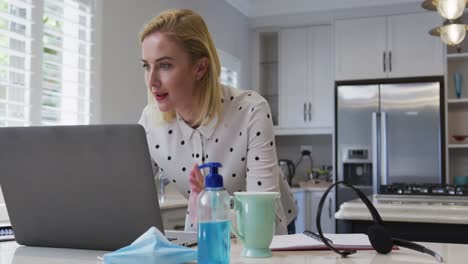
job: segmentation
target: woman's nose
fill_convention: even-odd
[[[154,71],[151,75],[150,80],[150,84],[149,82],[152,91],[159,89],[161,86],[161,82],[159,78],[155,72]]]

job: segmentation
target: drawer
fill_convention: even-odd
[[[184,230],[186,211],[187,213],[187,207],[178,207],[180,208],[176,208],[166,209],[162,210],[162,217],[164,228],[164,229],[169,230]]]

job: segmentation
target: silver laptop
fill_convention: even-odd
[[[16,127],[0,128],[0,182],[15,238],[19,244],[33,246],[112,250],[128,245],[152,226],[164,231],[144,128],[139,125],[93,125],[89,126],[28,127]],[[196,243],[197,237],[195,232],[179,232],[165,233],[169,240],[181,245],[191,245]]]

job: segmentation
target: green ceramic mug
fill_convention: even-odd
[[[256,258],[271,257],[272,255],[270,248],[271,241],[275,232],[275,202],[279,195],[279,192],[235,192],[233,198],[234,204],[234,208],[237,212],[237,228],[231,224],[231,230],[242,243],[243,244],[243,248],[241,252],[241,256],[246,257],[254,257]]]

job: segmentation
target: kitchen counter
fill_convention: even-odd
[[[460,224],[468,224],[468,201],[467,197],[437,196],[401,195],[373,195],[372,202],[379,212],[384,221],[410,222],[427,223]],[[351,201],[343,203],[335,215],[335,219],[372,220],[372,217],[364,203],[359,198]]]
[[[241,244],[234,238],[231,244],[231,259],[230,263],[237,264],[245,264],[243,263],[258,264],[294,263],[297,264],[315,263],[330,264],[352,264],[356,263],[381,264],[389,263],[396,264],[404,264],[408,263],[417,264],[439,263],[432,256],[403,248],[394,251],[387,255],[378,254],[374,251],[370,250],[363,250],[347,258],[342,258],[335,253],[328,250],[314,251],[292,251],[274,252],[271,258],[256,259],[252,258],[240,258]],[[19,245],[15,242],[4,242],[0,244],[0,258],[2,264],[60,264],[64,263],[71,264],[94,264],[99,263],[98,257],[101,257],[106,251],[51,248],[28,247]],[[468,255],[468,245],[447,244],[437,243],[422,243],[427,247],[439,253],[447,264],[454,264],[465,263]]]
[[[178,192],[172,184],[169,184],[166,188],[164,198],[164,200],[159,202],[159,203],[161,210],[175,209],[178,208],[187,208],[188,204],[188,200],[181,194]]]
[[[313,187],[295,187],[291,188],[292,192],[295,193],[305,191],[324,191],[328,188],[326,187],[320,186],[317,186]]]
[[[389,229],[393,236],[409,240],[418,241],[468,244],[468,238],[466,235],[468,232],[468,202],[467,197],[439,196],[407,195],[373,195],[372,201],[384,221],[387,228]],[[335,217],[344,229],[339,232],[366,233],[369,226],[372,222],[372,218],[366,206],[358,199],[343,203],[335,214]]]
[[[294,193],[304,191],[316,191],[320,192],[321,191],[325,191],[332,183],[333,182],[328,182],[321,180],[310,180],[306,181],[303,181],[299,182],[299,186],[292,187],[292,192]]]
[[[164,201],[160,201],[160,206],[161,210],[164,210],[178,208],[186,208],[188,205],[188,200],[180,194],[171,194],[165,196]]]

